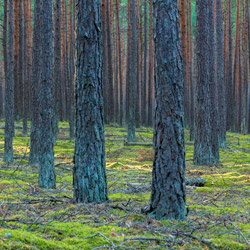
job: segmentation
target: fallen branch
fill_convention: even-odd
[[[207,246],[211,249],[215,250],[219,250],[218,249],[214,247],[211,243],[201,238],[195,236],[191,234],[183,233],[180,234],[183,236],[184,236],[194,239]]]

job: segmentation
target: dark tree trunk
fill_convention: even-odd
[[[103,76],[104,98],[104,109],[105,123],[109,124],[110,123],[114,122],[114,99],[113,78],[113,69],[112,58],[113,58],[111,33],[110,22],[110,1],[108,0],[102,0],[103,4],[102,23],[103,34],[104,48],[104,68],[103,72],[104,78]]]
[[[137,87],[137,72],[138,74],[137,56],[138,50],[137,52],[138,41],[137,26],[136,1],[137,0],[130,0],[130,16],[129,21],[130,19],[131,35],[131,42],[130,47],[131,45],[128,61],[129,66],[128,83],[129,99],[129,103],[128,112],[129,110],[128,119],[128,141],[133,143],[136,139],[135,133],[136,123],[136,109]]]
[[[211,132],[211,136],[212,150],[214,161],[217,162],[219,161],[219,140],[218,142],[219,137],[218,116],[218,104],[217,95],[218,97],[217,90],[216,74],[215,67],[215,33],[214,26],[215,28],[214,15],[214,0],[209,0],[209,41],[208,39],[209,47],[209,80],[210,98],[209,96],[210,104],[210,112]]]
[[[124,122],[123,119],[123,112],[124,108],[123,107],[124,103],[123,102],[123,81],[122,62],[122,57],[121,42],[121,38],[120,23],[120,19],[119,14],[120,16],[120,11],[119,4],[120,4],[118,0],[116,0],[116,20],[117,38],[117,50],[118,56],[117,54],[118,60],[118,66],[119,84],[119,90],[120,94],[119,105],[120,106],[119,117],[120,117],[119,122],[120,126],[122,126]]]
[[[53,139],[52,116],[52,100],[53,78],[53,35],[52,0],[43,1],[41,11],[42,15],[41,36],[41,76],[40,97],[39,95],[40,103],[40,125],[39,129],[40,137],[40,157],[39,161],[40,165],[39,176],[39,186],[47,189],[56,187],[56,181],[54,165],[54,150]]]
[[[147,123],[146,116],[147,118],[146,111],[146,106],[147,102],[146,99],[147,81],[147,77],[148,73],[147,71],[148,47],[148,33],[147,8],[147,0],[144,0],[144,68],[143,79],[142,94],[142,121],[143,125],[146,125]]]
[[[232,65],[233,61],[233,48],[232,29],[232,0],[229,0],[228,12],[228,49],[229,53],[227,71],[227,116],[227,120],[226,118],[227,124],[227,130],[232,129],[233,125],[233,121],[234,115],[233,116],[234,110],[234,101],[233,82],[233,69]]]
[[[195,132],[194,155],[194,164],[201,165],[207,165],[212,163],[215,161],[213,151],[211,137],[212,130],[211,127],[211,121],[210,117],[211,111],[210,95],[209,76],[209,14],[209,0],[196,0],[197,20],[196,49],[197,55],[197,72],[196,95],[195,125]]]
[[[217,64],[217,75],[218,99],[218,116],[219,136],[219,144],[220,148],[226,148],[226,94],[225,90],[224,69],[224,49],[223,28],[223,1],[221,0],[216,0],[216,46],[217,52],[216,56],[217,60],[216,66]]]
[[[189,88],[188,84],[189,82],[187,68],[188,60],[187,52],[188,48],[187,47],[187,0],[179,0],[179,5],[180,25],[181,45],[182,52],[183,64],[183,68],[184,88],[184,123],[186,128],[189,128],[189,111],[188,94]]]
[[[74,93],[75,87],[74,83],[75,69],[75,61],[74,63],[75,55],[75,37],[74,33],[75,25],[75,2],[76,1],[72,0],[70,2],[70,7],[69,9],[71,14],[70,17],[69,26],[70,26],[69,30],[70,34],[69,53],[69,74],[70,94],[70,113],[69,117],[70,133],[70,140],[73,140],[75,132],[75,117],[74,113],[75,109],[74,104]]]
[[[76,44],[77,48],[76,77],[76,135],[74,160],[75,164],[73,171],[74,201],[78,203],[100,203],[108,200],[107,188],[105,162],[104,128],[103,117],[103,100],[102,93],[103,89],[102,76],[102,45],[101,22],[101,15],[100,11],[101,7],[100,0],[76,0],[77,12],[77,40]]]
[[[23,73],[23,111],[24,109],[23,116],[23,134],[26,135],[27,135],[28,130],[27,125],[28,113],[29,108],[28,93],[29,89],[28,74],[29,67],[28,62],[28,55],[29,57],[28,50],[28,34],[27,30],[28,24],[28,0],[23,0],[23,15],[24,19],[23,24],[23,51],[24,49],[23,56],[23,62],[24,66]]]
[[[24,59],[23,40],[23,11],[22,0],[19,0],[18,3],[18,46],[18,92],[17,97],[19,101],[20,106],[19,107],[20,113],[20,117],[18,118],[23,118],[23,113],[24,109],[23,104],[23,93],[24,89],[23,84],[23,67]],[[25,126],[27,131],[27,124],[23,124]],[[25,127],[22,129],[25,130]]]
[[[30,145],[30,149],[29,164],[35,164],[39,163],[40,133],[39,134],[40,118],[40,109],[39,98],[40,94],[41,76],[41,20],[41,16],[42,0],[35,0],[34,5],[34,20],[33,35],[32,58],[32,68],[31,91],[31,126]]]
[[[55,3],[55,18],[54,25],[55,23],[54,42],[54,58],[53,63],[54,61],[53,70],[53,126],[54,144],[56,141],[58,131],[58,127],[60,110],[60,105],[59,103],[60,97],[59,95],[62,83],[61,80],[61,0],[56,0]]]
[[[246,111],[246,119],[247,133],[250,134],[250,85],[248,85],[247,97],[246,106],[247,104]],[[247,15],[246,13],[247,18],[248,34],[248,43],[247,45],[249,53],[248,54],[248,68],[249,66],[248,72],[250,72],[250,24],[249,7],[249,1],[246,1],[247,5]]]
[[[7,55],[8,54],[7,47],[7,41],[8,19],[8,5],[7,0],[4,0],[4,11],[3,28],[3,55],[4,73],[4,79],[5,87],[6,87],[7,79],[8,69],[7,71],[8,66]],[[2,94],[2,99],[3,97],[4,98],[3,93]],[[4,99],[3,100],[3,103],[5,102]],[[2,82],[3,84],[3,80],[2,78]],[[2,90],[4,93],[3,89],[2,87]],[[5,106],[4,104],[2,105]],[[5,114],[4,110],[3,111]],[[4,108],[5,110],[5,107]]]
[[[188,32],[189,52],[189,64],[188,62],[189,68],[189,75],[190,91],[190,95],[189,105],[190,103],[189,111],[190,119],[189,117],[190,127],[190,141],[193,141],[194,139],[194,121],[195,107],[195,103],[194,99],[195,99],[194,91],[194,87],[193,68],[193,38],[192,19],[192,4],[191,0],[188,0],[188,25],[189,23]]]
[[[154,102],[153,98],[154,94],[154,47],[153,28],[153,0],[149,0],[149,57],[148,64],[149,62],[148,71],[148,109],[147,114],[148,112],[148,118],[147,122],[148,126],[152,126],[153,124],[153,110]]]
[[[18,94],[19,94],[19,88],[18,69],[19,47],[19,43],[18,38],[19,40],[19,33],[18,35],[19,29],[19,20],[18,16],[19,12],[19,1],[14,1],[14,107],[15,105],[14,111],[14,115],[15,119],[19,120],[21,117],[21,110],[22,106],[21,101]]]
[[[8,27],[9,27],[8,32],[8,50],[7,81],[5,87],[5,135],[4,156],[4,161],[7,162],[13,162],[13,145],[12,145],[14,133],[14,5],[13,0],[9,0],[9,16],[8,20],[9,24]]]
[[[178,1],[166,0],[156,0],[154,3],[154,11],[155,29],[154,33],[155,41],[155,93],[156,103],[155,122],[154,143],[155,153],[153,167],[152,192],[150,206],[150,214],[157,219],[165,219],[184,220],[186,216],[185,199],[186,201],[185,188],[185,163],[184,140],[184,120],[183,122],[184,111],[183,100],[184,102],[182,65],[181,54],[181,43],[179,31]]]

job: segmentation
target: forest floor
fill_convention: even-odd
[[[28,165],[29,145],[29,138],[22,135],[21,124],[16,124],[16,137],[14,141],[15,163],[9,165],[0,162],[0,249],[145,249],[250,249],[250,136],[228,133],[228,148],[220,151],[221,163],[210,167],[193,165],[193,146],[186,130],[186,176],[193,178],[202,177],[206,179],[205,187],[187,187],[187,205],[189,211],[187,221],[183,222],[169,221],[157,221],[141,213],[142,209],[147,206],[150,198],[150,187],[153,155],[153,151],[151,146],[153,130],[146,128],[137,129],[137,141],[150,144],[143,146],[125,146],[126,130],[122,128],[106,127],[106,154],[109,196],[110,202],[99,205],[78,205],[72,203],[73,190],[72,185],[72,158],[74,150],[74,143],[68,140],[68,127],[67,123],[61,123],[59,138],[55,150],[57,185],[57,190],[44,190],[38,187],[38,165]],[[4,140],[3,123],[0,123],[0,161],[2,161]]]

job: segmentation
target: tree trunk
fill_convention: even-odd
[[[154,11],[155,29],[154,33],[155,41],[155,90],[156,106],[155,121],[154,144],[155,151],[153,167],[151,200],[149,209],[150,215],[158,219],[164,219],[185,220],[186,216],[185,199],[186,201],[185,188],[185,163],[184,140],[184,123],[183,119],[184,113],[183,98],[184,100],[183,85],[183,81],[181,53],[181,42],[179,32],[178,1],[164,0],[158,0],[154,2]]]
[[[228,48],[229,54],[228,58],[227,75],[228,76],[227,83],[227,130],[232,129],[234,125],[234,100],[233,81],[233,65],[232,67],[233,61],[233,47],[232,28],[232,0],[227,0],[229,1],[228,6],[228,33]]]
[[[48,0],[42,2],[42,9],[41,42],[41,76],[40,97],[39,95],[40,103],[40,125],[39,129],[40,137],[40,159],[39,182],[39,186],[47,189],[56,187],[56,181],[54,165],[54,150],[53,139],[52,116],[52,102],[53,80],[53,33],[52,0]]]
[[[8,61],[7,69],[8,67],[7,74],[7,80],[5,88],[5,133],[4,156],[4,161],[10,163],[8,162],[13,162],[13,145],[12,145],[14,133],[14,5],[13,0],[9,0],[9,15],[8,22],[9,20],[8,39],[8,58],[7,63]]]
[[[212,146],[211,137],[212,130],[211,129],[211,121],[210,117],[211,111],[210,95],[209,80],[209,38],[209,0],[196,0],[197,20],[196,48],[197,64],[197,72],[196,95],[195,125],[194,159],[194,164],[199,165],[207,165],[211,164],[215,162]]]
[[[54,61],[53,70],[53,127],[54,143],[56,142],[58,130],[59,130],[58,126],[59,122],[60,108],[60,99],[61,99],[59,95],[61,87],[61,0],[56,0],[55,3],[55,17],[54,26],[55,24],[54,31],[54,58],[53,63]]]
[[[103,117],[103,103],[102,92],[103,88],[102,79],[102,48],[101,19],[101,7],[100,0],[76,0],[77,12],[77,41],[76,84],[76,135],[73,176],[74,196],[74,201],[78,203],[91,203],[89,202],[99,203],[107,201],[108,197],[107,190],[105,163],[104,128]]]
[[[128,81],[129,87],[128,85],[129,97],[129,104],[128,125],[128,141],[133,143],[136,139],[135,133],[136,123],[136,108],[137,86],[137,72],[138,74],[137,56],[138,50],[137,52],[138,42],[137,23],[136,4],[136,0],[130,0],[130,16],[129,21],[130,19],[131,35],[131,41],[130,46],[131,46],[128,60],[129,68]]]
[[[146,115],[147,109],[146,107],[147,103],[146,91],[147,89],[147,74],[148,76],[147,68],[148,50],[148,33],[147,8],[147,0],[144,0],[144,67],[143,78],[142,95],[141,93],[142,99],[142,121],[143,125],[146,125],[147,123],[147,113]]]
[[[117,40],[118,66],[119,84],[119,89],[120,95],[119,104],[120,108],[119,115],[120,117],[119,122],[120,126],[122,126],[124,121],[123,120],[123,109],[124,111],[123,104],[123,74],[122,70],[123,66],[122,61],[121,40],[120,21],[120,16],[119,18],[120,13],[119,4],[120,4],[118,0],[116,0],[116,24]]]
[[[152,126],[153,124],[153,116],[154,90],[154,47],[153,28],[153,0],[149,0],[149,57],[148,76],[148,126]]]
[[[8,21],[8,5],[7,0],[4,0],[4,11],[3,28],[3,54],[4,72],[4,78],[5,88],[8,81],[8,61],[7,54],[8,56],[7,39]],[[4,106],[4,111],[5,109],[5,104]],[[5,99],[2,101],[5,102]],[[5,113],[5,111],[3,112]],[[5,114],[4,115],[5,118]],[[6,95],[6,92],[5,93]]]
[[[217,162],[219,161],[219,137],[218,116],[218,103],[217,96],[218,98],[217,89],[216,75],[215,64],[215,32],[214,27],[215,29],[214,14],[214,0],[209,0],[209,41],[208,39],[209,47],[209,88],[210,98],[209,96],[210,104],[210,112],[211,132],[211,136],[212,150],[214,161]]]
[[[216,48],[217,52],[216,56],[217,60],[216,67],[217,65],[217,75],[218,99],[218,116],[219,136],[219,147],[225,149],[226,147],[226,94],[225,90],[224,69],[224,49],[223,28],[223,1],[221,0],[216,0]]]
[[[184,89],[184,115],[185,127],[189,127],[189,113],[188,94],[189,87],[188,84],[189,82],[187,68],[187,64],[189,63],[187,59],[188,56],[187,53],[188,48],[187,47],[187,0],[179,0],[179,5],[180,25],[181,45],[182,50],[183,66]]]
[[[29,90],[28,73],[29,68],[28,63],[28,59],[29,55],[28,50],[28,6],[28,0],[23,0],[23,15],[24,19],[23,24],[23,50],[24,48],[23,57],[24,62],[23,77],[23,111],[24,109],[23,116],[23,134],[26,135],[27,135],[27,130],[28,130],[27,126],[28,112],[29,108],[28,93]]]
[[[189,102],[190,107],[189,108],[189,112],[190,118],[189,116],[190,128],[190,141],[193,141],[194,139],[194,124],[195,104],[195,99],[194,88],[193,69],[193,38],[192,19],[192,4],[191,0],[188,0],[188,25],[189,23],[188,32],[189,54],[188,59],[189,57],[189,64],[188,62],[189,70],[188,68],[189,74],[189,85],[190,89]]]
[[[39,98],[40,94],[41,76],[41,20],[42,22],[41,16],[42,0],[35,0],[34,5],[34,20],[33,35],[32,58],[32,70],[31,93],[31,126],[30,145],[30,149],[29,164],[35,164],[39,163],[40,135],[39,127],[40,125],[40,109]]]
[[[19,1],[14,1],[14,97],[15,95],[14,100],[15,106],[14,115],[15,119],[19,120],[21,117],[21,101],[18,95],[19,91],[19,86],[18,71],[18,67],[19,49],[19,20],[18,16],[19,12]]]

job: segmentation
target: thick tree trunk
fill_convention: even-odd
[[[196,0],[197,20],[196,48],[197,64],[197,72],[196,95],[195,125],[195,132],[194,155],[194,164],[201,165],[207,165],[211,164],[215,162],[212,145],[211,136],[212,131],[211,126],[211,121],[210,117],[211,111],[210,95],[209,76],[209,14],[209,0]]]
[[[102,42],[101,25],[100,0],[76,0],[77,12],[77,38],[76,87],[76,135],[73,176],[74,196],[74,201],[78,203],[91,203],[89,202],[99,203],[107,201],[108,197],[107,190],[105,163],[104,128],[103,115],[103,102],[102,93],[103,89],[102,76]]]
[[[53,139],[52,116],[52,102],[53,80],[53,33],[52,0],[48,0],[42,2],[42,9],[41,42],[41,76],[40,97],[39,95],[40,103],[40,125],[39,129],[40,137],[40,157],[39,164],[40,162],[39,179],[39,186],[47,189],[56,187],[56,181],[54,165],[54,150]]]
[[[4,161],[7,162],[13,162],[13,145],[12,145],[14,133],[14,5],[13,0],[9,0],[9,15],[8,22],[9,20],[8,31],[8,51],[7,80],[5,88],[5,134],[4,155]]]
[[[224,69],[224,47],[223,26],[223,1],[221,0],[216,0],[216,48],[217,54],[216,52],[217,64],[216,62],[217,70],[217,76],[218,98],[218,116],[219,136],[219,144],[220,148],[226,148],[226,94],[225,90]]]
[[[42,22],[41,16],[42,0],[35,0],[34,5],[34,22],[33,35],[32,58],[32,70],[31,93],[31,126],[30,145],[30,149],[29,164],[35,164],[39,163],[40,135],[39,127],[40,125],[40,109],[39,98],[40,94],[41,76],[41,20]]]
[[[184,120],[183,122],[184,111],[183,100],[184,102],[181,50],[181,42],[179,32],[178,1],[166,0],[154,0],[155,40],[155,58],[156,62],[155,75],[155,92],[156,103],[155,124],[154,141],[155,153],[153,167],[152,191],[149,211],[150,215],[158,219],[166,219],[183,220],[186,218],[185,197],[185,164],[184,141]]]

